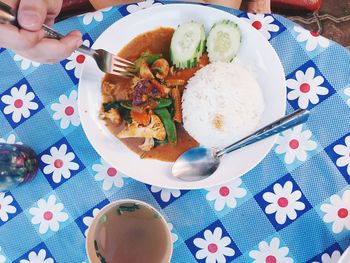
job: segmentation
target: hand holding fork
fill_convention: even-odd
[[[118,57],[102,49],[94,50],[86,46],[82,45],[81,35],[79,31],[74,31],[65,36],[57,32],[48,26],[42,23],[43,19],[38,17],[39,10],[34,8],[42,8],[43,2],[61,2],[59,1],[51,1],[37,0],[35,1],[30,1],[31,5],[29,9],[25,11],[17,18],[17,11],[5,3],[0,1],[0,44],[4,47],[13,49],[16,52],[39,62],[50,63],[55,63],[69,56],[72,51],[76,49],[81,52],[94,58],[99,68],[104,72],[118,75],[126,77],[132,77],[133,63],[127,60]],[[49,6],[47,15],[52,17],[56,13],[51,13],[53,6]],[[24,24],[22,20],[27,20],[26,28],[29,27],[29,31],[20,27]],[[19,9],[25,9],[21,4],[28,1],[21,0]],[[51,25],[54,21],[50,19],[46,21]],[[43,30],[39,30],[41,26]],[[57,7],[59,11],[60,6]]]

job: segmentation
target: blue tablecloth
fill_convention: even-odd
[[[33,182],[0,195],[0,262],[61,262],[66,263],[87,262],[85,251],[85,232],[93,217],[103,206],[116,199],[131,198],[143,200],[158,208],[166,218],[173,234],[174,250],[172,263],[209,262],[334,262],[350,243],[350,61],[350,54],[346,49],[279,16],[267,15],[254,15],[222,7],[215,7],[237,15],[248,21],[268,39],[279,55],[286,73],[288,97],[288,113],[298,108],[309,108],[312,115],[306,124],[281,134],[274,148],[256,168],[241,178],[225,185],[209,189],[186,191],[162,189],[135,181],[104,162],[89,144],[81,127],[77,109],[77,87],[84,56],[75,54],[57,65],[40,65],[27,60],[5,49],[0,50],[1,71],[0,86],[0,133],[1,141],[25,143],[33,147],[40,157],[40,172]],[[119,6],[73,18],[57,24],[56,28],[65,33],[74,27],[84,33],[85,43],[91,45],[110,24],[132,12],[158,4],[166,4],[149,0],[137,5]]]

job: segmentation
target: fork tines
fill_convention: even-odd
[[[134,63],[130,61],[123,58],[117,56],[113,56],[112,69],[113,74],[118,75],[124,77],[134,77],[134,73],[131,72],[135,69],[135,67]]]

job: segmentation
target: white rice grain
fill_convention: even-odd
[[[257,128],[261,116],[264,110],[264,102],[262,90],[254,77],[247,69],[236,63],[215,62],[208,65],[199,70],[189,81],[182,98],[182,106],[184,127],[189,134],[202,145],[213,147],[224,147],[244,137]]]

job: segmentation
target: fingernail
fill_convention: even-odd
[[[22,11],[19,15],[19,17],[18,18],[21,25],[21,26],[26,27],[41,26],[40,24],[41,22],[41,18],[37,12],[29,11]]]

